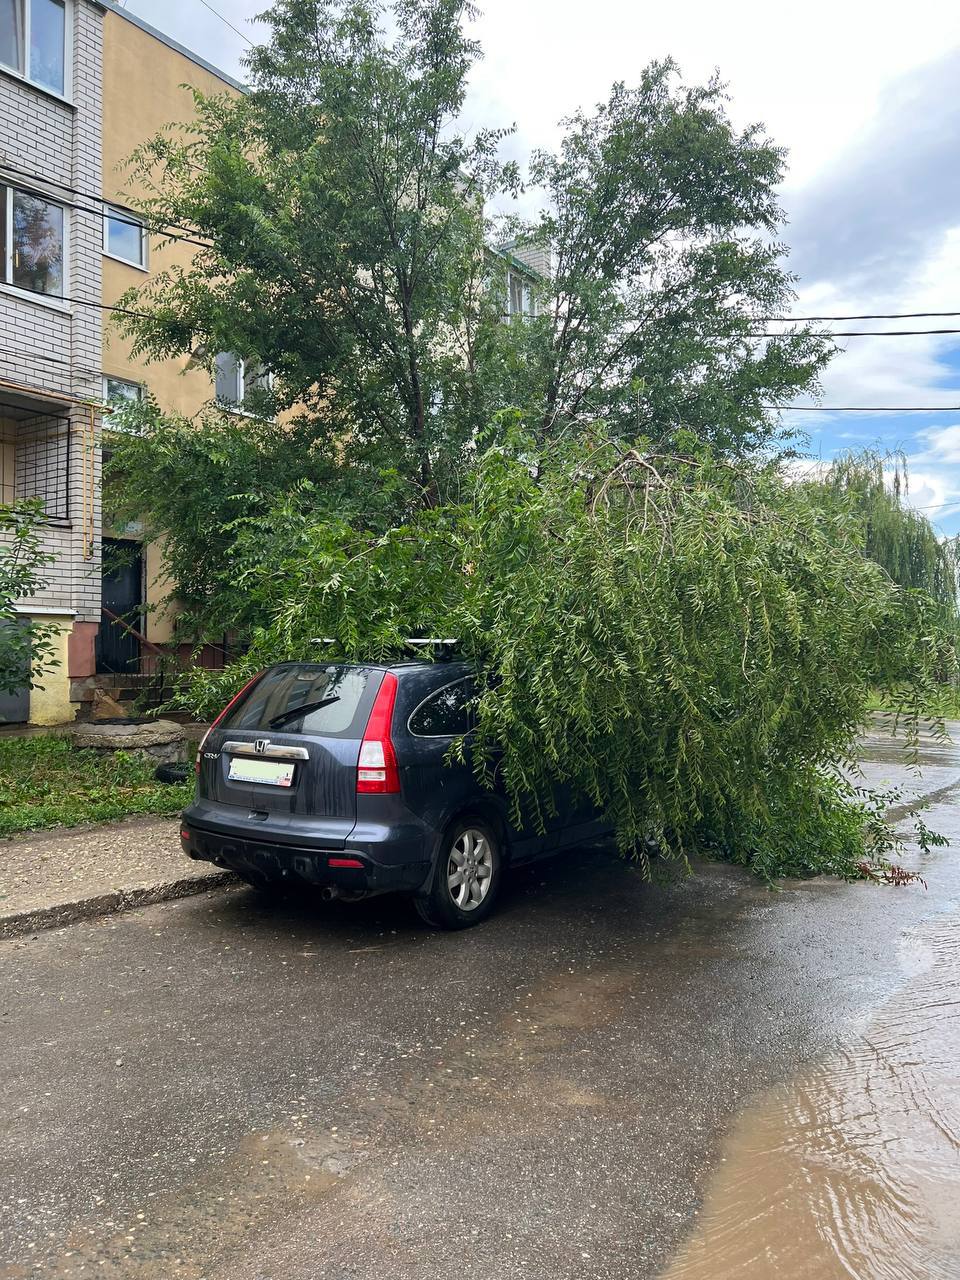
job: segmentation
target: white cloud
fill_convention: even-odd
[[[923,452],[916,455],[918,459],[933,461],[942,464],[960,464],[960,424],[944,427],[934,427],[919,433],[920,439],[926,441],[927,447]]]

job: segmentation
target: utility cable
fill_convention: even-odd
[[[925,312],[857,314],[843,315],[783,316],[770,316],[754,317],[758,321],[764,323],[776,322],[793,323],[824,322],[834,322],[860,320],[896,319],[960,317],[960,311],[927,311]]]
[[[792,405],[779,406],[775,405],[763,405],[764,409],[779,412],[855,413],[945,413],[960,412],[960,405],[952,406],[947,405],[939,406],[824,406],[806,405],[802,406]]]
[[[120,205],[106,197],[53,180],[39,174],[12,166],[4,160],[0,160],[0,170],[49,186],[54,186],[73,195],[96,201],[105,206],[111,206],[130,213],[140,220],[141,215],[136,211]],[[176,236],[165,230],[157,229],[154,234],[167,238],[184,241],[205,248],[213,248],[213,244],[194,238],[202,234],[195,228],[172,222],[165,222],[157,226],[187,233],[187,236]],[[57,196],[55,202],[66,207],[91,214],[96,217],[107,216],[103,211],[67,201]],[[0,184],[3,184],[2,172],[0,174]]]
[[[810,336],[832,338],[879,337],[934,336],[956,334],[960,333],[960,328],[946,328],[940,329],[881,331],[825,331],[808,335],[795,334],[790,331],[771,333],[767,332],[746,334],[742,336],[758,339],[771,339],[798,336]]]
[[[206,0],[200,0],[201,4],[206,8],[243,40],[253,49],[254,43],[245,33],[241,31],[235,26]]]

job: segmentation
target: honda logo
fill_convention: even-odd
[[[255,742],[255,750],[256,754],[265,754],[267,748],[270,744],[269,739],[257,739]]]

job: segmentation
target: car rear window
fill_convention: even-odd
[[[268,671],[238,706],[232,709],[220,725],[221,729],[265,731],[349,738],[362,736],[380,679],[380,673],[366,668],[307,664],[274,668]]]

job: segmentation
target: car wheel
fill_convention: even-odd
[[[415,898],[415,905],[422,919],[432,927],[446,929],[462,929],[478,924],[489,916],[494,909],[502,877],[502,859],[499,839],[485,822],[474,818],[466,818],[456,823],[443,838],[427,892]]]
[[[154,772],[154,776],[156,780],[165,784],[182,784],[188,781],[193,773],[192,767],[185,763],[169,763],[158,765]]]

